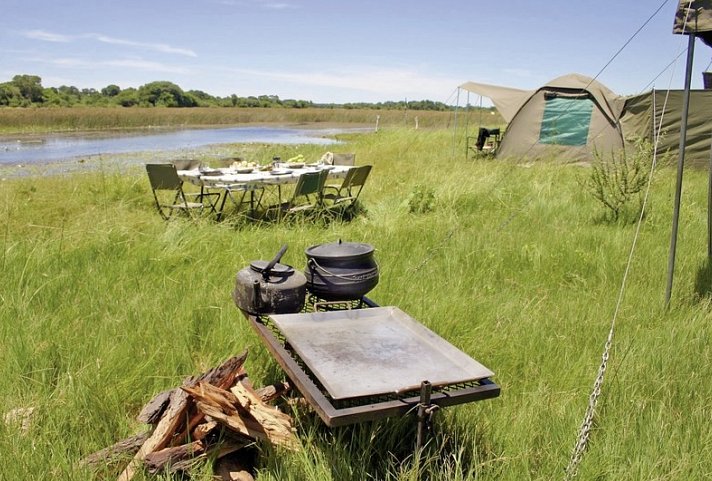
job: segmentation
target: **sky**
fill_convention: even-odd
[[[200,90],[215,96],[237,95],[241,97],[267,95],[325,103],[376,102],[425,99],[453,104],[466,102],[464,91],[458,101],[458,86],[468,80],[531,90],[558,76],[574,72],[597,78],[617,94],[628,95],[654,89],[683,88],[687,37],[671,34],[677,0],[520,0],[496,2],[448,0],[3,0],[0,18],[0,83],[18,74],[40,75],[44,87],[70,86],[100,89],[112,83],[126,89],[157,80],[171,81],[185,90]],[[702,88],[702,73],[712,62],[712,49],[696,41],[692,88]]]

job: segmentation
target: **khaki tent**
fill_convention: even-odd
[[[541,158],[554,158],[570,161],[591,161],[594,151],[604,154],[621,150],[631,139],[640,138],[652,140],[662,117],[664,137],[660,145],[663,150],[678,151],[682,91],[672,91],[665,102],[667,91],[653,91],[630,97],[617,95],[596,80],[579,74],[571,74],[554,79],[536,90],[522,90],[470,82],[463,84],[459,88],[490,98],[508,125],[497,152],[498,157]],[[712,107],[712,91],[693,91],[690,111],[691,127],[688,131],[688,145],[685,156],[697,162],[709,159]]]

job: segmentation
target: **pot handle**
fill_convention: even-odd
[[[318,264],[314,258],[309,258],[307,264],[312,265],[326,273],[326,274],[331,276],[337,278],[348,281],[352,281],[354,276],[346,276],[337,274],[328,270],[322,266]],[[376,265],[376,269],[378,269],[378,265]]]
[[[279,262],[286,251],[289,245],[284,244],[276,255],[267,265],[264,269],[262,274],[264,279],[266,280],[269,278],[270,272],[275,265]]]

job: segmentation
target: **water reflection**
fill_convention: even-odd
[[[84,135],[66,134],[51,134],[29,138],[0,140],[0,165],[31,164],[35,165],[68,161],[79,157],[149,151],[171,151],[197,148],[216,144],[239,143],[306,144],[328,145],[338,142],[327,136],[346,131],[342,129],[302,129],[255,127],[235,127],[231,128],[174,130],[158,132]]]

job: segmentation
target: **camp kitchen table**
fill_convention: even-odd
[[[295,314],[271,314],[257,315],[242,311],[296,388],[315,410],[327,426],[333,427],[399,415],[415,410],[432,413],[436,408],[498,397],[501,388],[491,380],[492,372],[396,307],[380,307],[368,298],[353,301],[323,302],[324,310],[320,310],[320,301],[309,294],[304,312]],[[423,390],[428,387],[428,398],[424,405]]]
[[[285,184],[296,184],[302,173],[328,169],[328,179],[344,178],[352,166],[317,165],[319,166],[306,166],[302,168],[288,168],[279,166],[272,171],[226,168],[203,170],[197,168],[189,170],[178,170],[179,177],[183,180],[199,186],[203,189],[209,189],[222,190],[223,199],[219,201],[219,207],[217,211],[217,220],[221,219],[224,206],[230,190],[239,191],[245,193],[249,192],[252,212],[259,206],[259,199],[256,206],[254,200],[254,192],[270,186],[277,186],[278,204],[281,204],[281,186]]]

